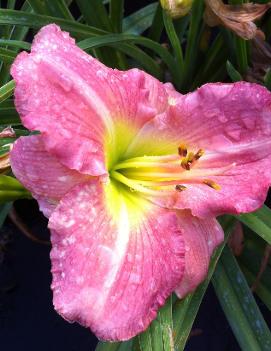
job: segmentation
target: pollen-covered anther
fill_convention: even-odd
[[[185,191],[183,190],[188,189],[183,185],[179,184],[175,186],[175,189],[180,192]]]
[[[204,150],[203,149],[199,149],[195,154],[194,156],[194,160],[197,160],[201,158],[204,154]]]
[[[203,183],[208,186],[215,190],[221,190],[221,186],[217,183],[209,179],[205,179],[204,181],[203,179]]]
[[[194,160],[194,154],[193,152],[189,152],[187,156],[182,159],[181,164],[182,168],[184,168],[186,170],[190,170],[191,168],[191,166]]]
[[[178,148],[178,154],[182,157],[186,157],[187,155],[187,148],[185,144],[180,144]]]

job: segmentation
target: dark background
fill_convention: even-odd
[[[90,331],[76,324],[70,324],[61,318],[54,310],[52,304],[52,294],[50,288],[51,279],[49,254],[50,246],[34,242],[21,233],[10,219],[7,220],[0,232],[0,351],[15,351],[19,350],[26,351],[91,351],[95,349],[97,339]],[[193,328],[193,334],[186,347],[186,351],[236,351],[240,349],[236,342],[217,300],[211,285],[204,299]],[[35,201],[18,201],[15,206],[16,210],[23,222],[27,224],[33,233],[42,239],[49,240],[49,233],[46,227],[46,219],[40,214]],[[126,15],[153,1],[126,1]],[[263,305],[259,303],[262,310],[271,323],[271,318]],[[77,13],[76,6],[72,10]]]

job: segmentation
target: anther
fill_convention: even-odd
[[[183,185],[178,184],[178,185],[175,186],[175,189],[180,192],[185,190],[187,188]]]
[[[186,170],[190,170],[190,165],[187,160],[188,159],[183,159],[181,162],[181,167],[185,169]]]
[[[178,154],[182,157],[186,157],[187,155],[187,148],[185,144],[180,144],[178,148]]]
[[[197,160],[203,156],[204,152],[204,150],[203,149],[199,149],[194,156],[194,160]]]
[[[221,190],[221,186],[215,182],[211,180],[207,179],[203,180],[203,183],[208,186],[215,190]]]
[[[194,160],[194,154],[193,152],[189,152],[187,156],[186,157],[182,159],[181,164],[182,168],[187,169],[185,170],[190,170],[192,164]]]

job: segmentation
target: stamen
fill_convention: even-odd
[[[132,189],[133,191],[137,191],[142,193],[146,195],[157,196],[168,196],[172,194],[172,192],[170,191],[153,190],[145,187],[138,184],[132,180],[119,173],[115,171],[111,171],[110,173],[111,177],[126,185]]]
[[[182,157],[186,157],[187,155],[187,148],[185,144],[180,144],[178,148],[178,154]]]
[[[199,149],[194,156],[194,159],[195,161],[202,157],[204,153],[204,150],[203,149]]]
[[[167,155],[165,156],[147,156],[131,158],[131,159],[121,162],[114,166],[113,170],[116,170],[128,168],[141,168],[141,167],[145,168],[162,167],[160,166],[167,167],[174,167],[174,163],[176,162],[176,168],[178,168],[178,163],[179,159],[177,155]]]
[[[193,152],[189,152],[187,156],[186,157],[182,159],[181,163],[181,167],[185,169],[186,170],[190,170],[194,159],[194,154]]]
[[[178,185],[175,186],[175,189],[180,192],[185,191],[183,190],[188,189],[183,185],[178,184]]]
[[[215,182],[209,179],[205,179],[204,181],[203,179],[203,183],[208,186],[214,189],[215,190],[221,190],[221,186]]]

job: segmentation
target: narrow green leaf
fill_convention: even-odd
[[[250,286],[254,285],[257,280],[255,292],[269,309],[271,310],[271,259],[267,264],[263,272],[261,272],[263,261],[265,258],[265,251],[268,245],[264,240],[252,233],[251,237],[245,227],[245,245],[242,251],[242,253],[238,258],[238,262]],[[261,271],[260,279],[256,278]]]
[[[96,348],[95,351],[130,351],[132,350],[133,340],[127,340],[129,341],[121,342],[117,342],[113,343],[107,342],[101,342],[101,341],[98,343]]]
[[[237,63],[239,72],[242,74],[246,73],[248,66],[248,58],[247,41],[241,38],[234,33],[233,35],[234,37],[235,50],[236,58]],[[230,0],[229,3],[238,5],[239,4],[245,3],[248,1],[246,0]]]
[[[213,284],[221,305],[236,337],[242,349],[248,351],[267,351],[271,349],[271,334],[260,312],[253,296],[241,271],[233,255],[228,247],[226,247],[220,260],[217,265],[217,267],[213,277]]]
[[[38,0],[27,0],[27,1],[35,13],[40,14],[50,15],[50,13],[46,3],[46,1]]]
[[[59,17],[65,18],[70,20],[74,20],[74,19],[65,1],[66,0],[53,0],[55,1],[49,0],[45,0],[48,10],[49,8],[49,13],[54,16]]]
[[[153,22],[154,17],[157,7],[157,3],[153,3],[144,7],[130,15],[124,18],[123,23],[123,32],[127,34],[135,34],[139,35],[143,33],[144,31],[150,27]]]
[[[97,346],[95,350],[96,351],[115,351],[119,350],[119,348],[121,344],[122,343],[118,343],[102,342],[100,341]]]
[[[26,50],[30,50],[31,45],[29,43],[22,41],[6,39],[0,39],[0,45],[5,45],[14,47]],[[13,53],[14,55],[14,52]]]
[[[194,0],[191,12],[190,22],[188,34],[186,51],[185,56],[184,62],[184,66],[183,87],[182,85],[183,90],[187,90],[191,81],[192,81],[193,75],[196,68],[196,62],[199,45],[199,41],[200,37],[202,20],[203,16],[203,9],[204,7],[203,0]]]
[[[110,31],[112,30],[112,25],[105,7],[101,0],[76,0],[76,2],[81,12],[87,23],[99,28]]]
[[[232,81],[235,82],[243,80],[242,76],[241,75],[234,67],[229,60],[227,60],[226,65],[227,72]]]
[[[0,88],[0,103],[5,100],[12,95],[14,90],[15,84],[13,80],[12,80]]]
[[[242,74],[246,73],[248,66],[248,62],[247,45],[245,40],[241,38],[236,36],[235,39],[236,51],[237,61],[239,69]]]
[[[266,279],[267,274],[266,273],[264,278],[264,276],[262,277],[257,285],[255,292],[262,301],[271,312],[271,285],[266,283]],[[257,279],[257,275],[250,271],[245,265],[241,264],[240,265],[240,266],[249,284],[249,285],[253,285]],[[269,270],[268,274],[271,274],[270,270]]]
[[[118,44],[118,50],[122,51],[122,52],[131,57],[140,64],[143,69],[144,69],[152,75],[161,80],[163,79],[163,73],[158,63],[150,56],[144,52],[144,51],[133,45],[130,45]],[[112,46],[114,47],[114,43]]]
[[[157,42],[159,42],[164,27],[163,20],[163,11],[160,2],[159,2],[155,12],[153,20],[148,34],[148,37],[153,40]]]
[[[268,207],[264,205],[262,208],[254,212],[246,214],[242,214],[236,217],[243,223],[260,236],[267,242],[271,245],[271,211]]]
[[[173,325],[172,308],[172,295],[167,300],[164,306],[158,312],[156,320],[153,321],[150,326],[145,332],[140,334],[138,337],[140,348],[141,351],[149,350],[150,351],[174,351]]]
[[[27,198],[31,198],[31,194],[23,187],[19,181],[12,177],[3,175],[0,175],[0,201],[1,203],[11,201],[13,201],[17,199]]]
[[[122,24],[124,9],[124,0],[110,0],[110,17],[112,25],[116,32],[122,32]]]
[[[180,42],[175,30],[174,25],[172,19],[166,12],[167,11],[163,11],[163,19],[165,28],[170,42],[173,49],[175,59],[176,63],[174,72],[173,73],[174,78],[176,75],[178,83],[178,86],[181,86],[181,82],[183,74],[184,65],[183,54]]]
[[[145,332],[142,333],[138,336],[140,348],[141,351],[153,351],[152,343],[151,330],[149,327]]]
[[[172,305],[172,294],[168,299],[166,303],[163,307],[159,312],[158,314],[158,318],[160,323],[162,336],[164,351],[174,351],[174,345],[173,326]],[[156,351],[155,348],[154,351]]]
[[[16,110],[14,107],[1,107],[2,104],[0,104],[0,125],[10,125],[21,124],[20,119]]]
[[[39,29],[43,26],[51,23],[55,23],[61,26],[63,30],[69,31],[73,35],[78,38],[86,38],[97,35],[106,34],[106,32],[100,29],[96,28],[72,21],[67,20],[60,18],[48,16],[41,15],[20,11],[14,10],[0,9],[0,25],[8,25],[10,24],[14,25],[25,26],[32,28]]]
[[[213,76],[220,73],[218,68],[217,70],[216,67],[222,67],[225,62],[225,57],[227,57],[227,49],[224,44],[222,36],[219,33],[214,40],[212,44],[207,51],[205,55],[205,58],[202,65],[200,65],[198,72],[196,76],[193,80],[192,86],[192,90],[207,82],[214,81]]]
[[[3,62],[9,63],[9,64],[13,62],[16,56],[16,55],[17,54],[12,51],[8,49],[4,48],[1,48],[0,46],[0,60],[5,61]]]

